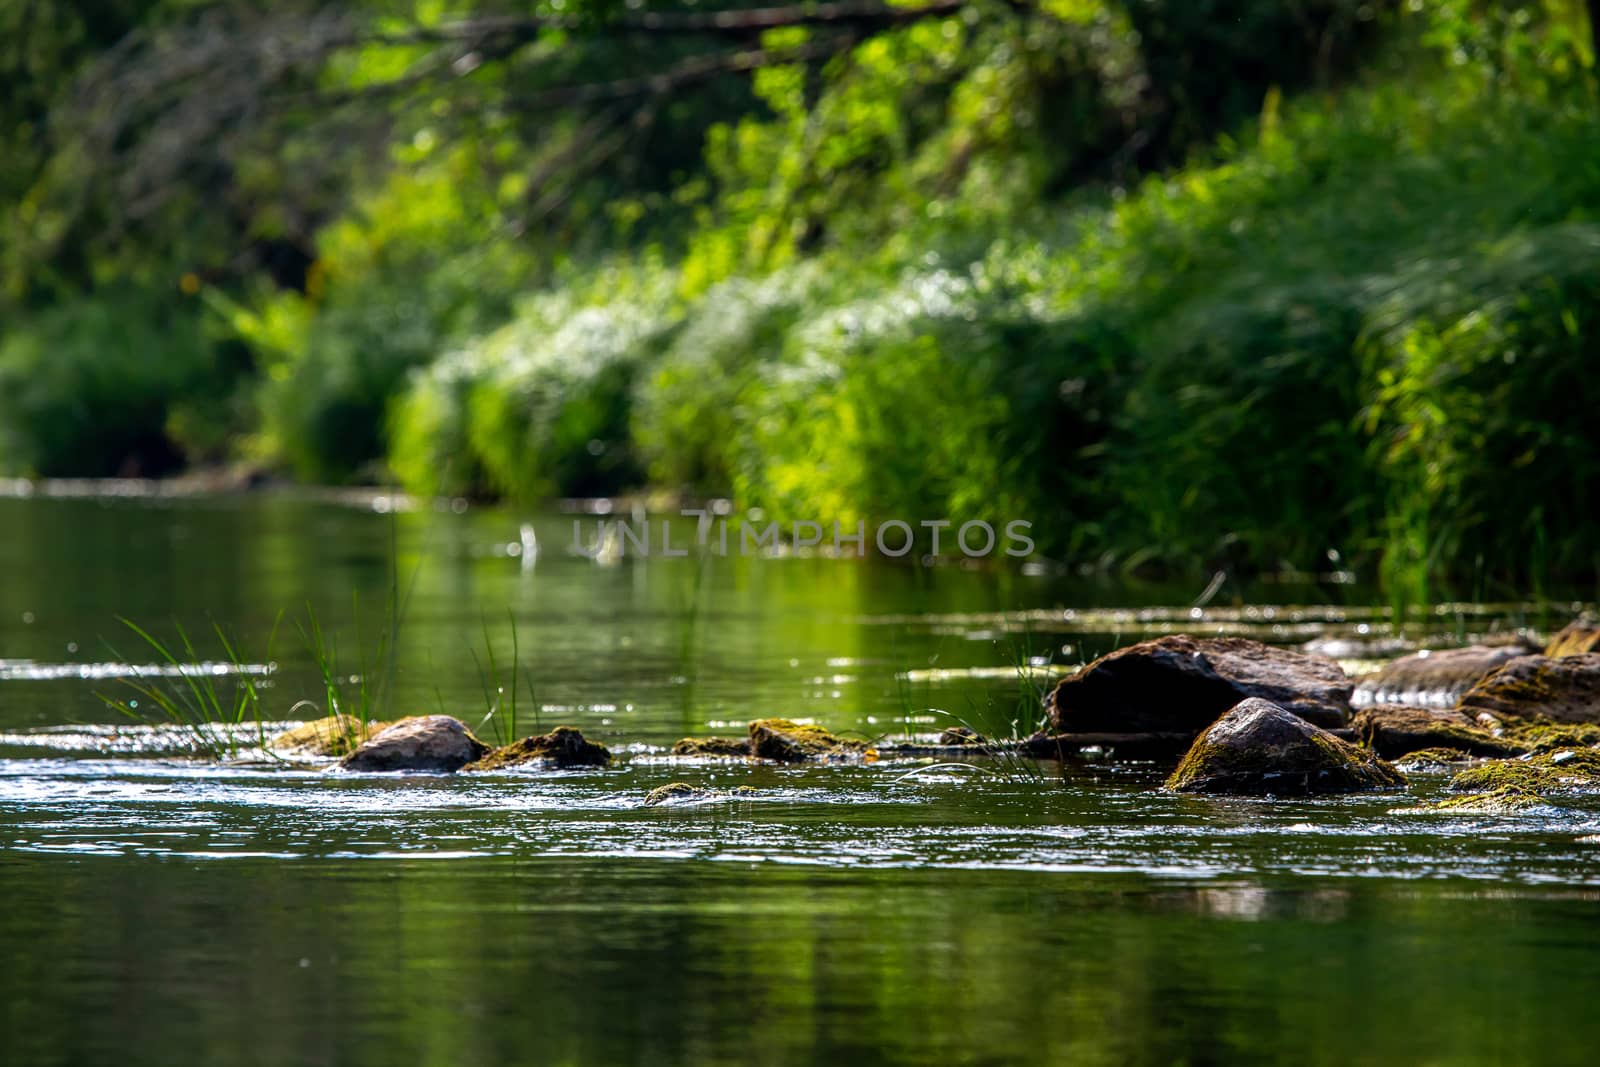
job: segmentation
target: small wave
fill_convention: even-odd
[[[246,676],[265,676],[273,674],[277,668],[275,663],[251,664],[212,661],[172,664],[134,664],[115,662],[81,663],[42,663],[25,659],[0,660],[0,681],[95,680],[129,678],[160,678]]]

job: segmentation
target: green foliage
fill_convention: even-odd
[[[247,370],[235,347],[213,343],[200,310],[193,303],[179,304],[166,294],[129,289],[107,292],[21,318],[0,337],[0,468],[23,474],[96,476],[169,473],[187,459],[205,459],[244,418],[236,391],[240,375]]]
[[[638,485],[643,473],[629,437],[635,381],[641,369],[655,359],[676,328],[671,276],[646,269],[637,275],[614,271],[591,282],[597,295],[586,298],[567,290],[523,300],[510,323],[430,367],[415,379],[395,411],[391,465],[405,485],[426,491],[486,489],[518,499],[535,500],[557,495],[602,495]],[[601,291],[614,303],[598,302]]]
[[[355,23],[400,34],[329,52],[319,83],[350,95],[388,84],[392,94],[347,118],[379,148],[365,154],[296,109],[280,151],[232,141],[225,204],[170,235],[162,262],[223,263],[222,234],[307,254],[303,272],[194,267],[260,373],[249,441],[229,440],[238,412],[194,399],[234,379],[176,295],[134,308],[101,295],[21,319],[0,344],[0,455],[11,468],[82,473],[120,468],[126,456],[213,457],[232,446],[321,481],[393,475],[413,491],[496,494],[523,500],[659,485],[733,497],[790,519],[1032,518],[1042,550],[1083,563],[1313,567],[1333,551],[1409,585],[1435,574],[1486,569],[1513,579],[1597,569],[1584,357],[1594,352],[1600,164],[1591,27],[1581,0],[1452,1],[1394,9],[1352,0],[1046,1],[1035,8],[976,1],[961,12],[865,30],[847,46],[826,26],[797,24],[759,33],[760,57],[657,98],[614,97],[616,74],[722,54],[693,32],[641,41],[608,31],[628,10],[580,4],[581,24],[540,29],[446,85],[392,84],[439,52],[363,7]],[[3,186],[28,193],[32,229],[63,196],[34,157]],[[135,248],[84,262],[60,276],[153,276]],[[603,81],[596,103],[538,109],[541,93]],[[62,77],[85,45],[65,29],[45,65]],[[69,237],[94,211],[59,217],[57,251],[98,247]],[[25,126],[60,89],[39,87],[15,105]],[[160,336],[168,358],[139,361]],[[363,159],[342,186],[329,172]]]

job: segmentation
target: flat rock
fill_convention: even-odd
[[[1420,651],[1394,660],[1375,673],[1364,677],[1356,684],[1351,703],[1357,707],[1382,704],[1450,707],[1473,685],[1512,659],[1529,654],[1531,650],[1520,644],[1495,646],[1477,645],[1462,648]]]
[[[430,715],[402,719],[375,735],[342,760],[339,766],[344,770],[380,772],[416,771],[451,773],[484,756],[489,750],[460,720],[444,715]]]
[[[1406,781],[1398,771],[1371,751],[1346,742],[1268,700],[1253,698],[1239,702],[1199,737],[1165,785],[1173,791],[1217,794],[1295,796],[1344,793],[1402,786]]]
[[[587,766],[605,766],[610,762],[611,754],[604,746],[588,741],[578,729],[568,726],[559,726],[546,734],[527,737],[496,749],[459,769],[468,772],[492,771],[527,764],[551,764],[559,768]]]
[[[1482,729],[1464,713],[1451,709],[1434,709],[1387,705],[1380,705],[1359,710],[1351,724],[1358,741],[1385,759],[1394,759],[1427,749],[1451,749],[1473,756],[1499,757],[1518,754],[1525,750],[1522,746]]]
[[[1093,661],[1059,683],[1045,701],[1052,726],[1060,733],[1200,733],[1241,700],[1259,696],[1319,726],[1340,727],[1348,720],[1352,684],[1337,663],[1325,657],[1274,647],[1243,638],[1194,638],[1187,635],[1172,635],[1131,645]]]
[[[1600,723],[1600,653],[1586,653],[1556,658],[1539,655],[1515,657],[1481,680],[1462,695],[1457,706],[1470,716],[1487,713],[1501,719],[1539,719],[1562,723]]]

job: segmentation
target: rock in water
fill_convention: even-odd
[[[1352,722],[1356,737],[1383,758],[1394,759],[1428,749],[1448,749],[1474,756],[1499,757],[1518,754],[1525,750],[1525,746],[1500,738],[1478,726],[1461,711],[1380,705],[1360,710]]]
[[[1534,655],[1512,659],[1469,689],[1460,699],[1457,707],[1471,717],[1485,711],[1500,718],[1523,719],[1540,718],[1566,723],[1600,723],[1600,653],[1587,653],[1556,658]]]
[[[578,729],[568,726],[559,726],[547,734],[526,737],[491,752],[460,769],[469,772],[489,771],[531,763],[549,763],[562,768],[582,766],[606,766],[610,760],[610,753],[605,747],[588,741]]]
[[[756,757],[782,762],[798,762],[815,759],[860,757],[868,747],[862,742],[841,739],[820,726],[796,723],[786,719],[766,719],[749,722],[749,752]]]
[[[1241,699],[1261,697],[1319,726],[1340,727],[1347,721],[1352,684],[1337,663],[1328,658],[1277,648],[1243,638],[1197,638],[1175,635],[1138,643],[1103,656],[1062,680],[1045,700],[1050,719],[1057,731],[1077,733],[1201,732]]]
[[[1351,702],[1357,707],[1380,704],[1453,706],[1464,692],[1503,664],[1533,651],[1521,645],[1486,646],[1476,645],[1463,648],[1419,652],[1394,660],[1375,673],[1362,678],[1356,686]]]
[[[275,754],[286,757],[340,757],[348,754],[357,746],[387,728],[391,724],[380,722],[359,723],[354,716],[331,716],[303,723],[280,734],[269,741],[266,747]]]
[[[1344,741],[1266,699],[1252,698],[1238,703],[1199,737],[1165,785],[1174,791],[1218,794],[1295,796],[1341,793],[1402,786],[1405,777],[1374,753]]]
[[[1600,627],[1581,618],[1570,623],[1550,639],[1543,651],[1544,655],[1554,658],[1583,654],[1600,650]]]
[[[429,715],[403,719],[374,736],[341,761],[339,766],[344,770],[381,772],[418,771],[450,773],[480,758],[490,750],[459,720],[445,715]]]
[[[672,750],[673,756],[714,757],[749,757],[750,753],[748,738],[708,737],[684,738],[675,743]]]

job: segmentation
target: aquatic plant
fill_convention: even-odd
[[[185,628],[177,623],[178,644],[171,646],[131,620],[118,617],[122,623],[159,656],[168,669],[155,676],[133,675],[122,682],[146,702],[142,707],[136,698],[120,698],[99,694],[107,705],[136,721],[177,726],[185,732],[196,751],[214,758],[237,758],[243,740],[253,735],[258,746],[265,743],[260,694],[252,674],[256,668],[241,657],[218,623],[212,626],[225,654],[227,670],[208,669]],[[230,692],[219,686],[220,678],[234,679]]]
[[[478,725],[480,730],[487,726],[493,733],[497,747],[509,746],[520,739],[518,704],[518,687],[519,677],[526,681],[534,721],[535,733],[540,733],[539,705],[534,672],[525,669],[521,663],[518,628],[514,614],[508,611],[511,651],[508,682],[502,686],[499,665],[487,624],[482,625],[487,670],[474,649],[471,654],[478,671],[486,713]]]

